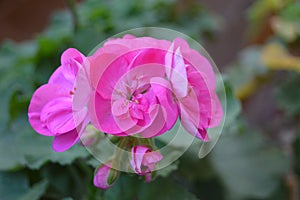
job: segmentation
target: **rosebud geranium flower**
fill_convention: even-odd
[[[89,120],[87,113],[87,105],[89,93],[89,86],[88,76],[84,67],[85,57],[80,52],[75,49],[70,48],[63,53],[61,59],[61,65],[53,74],[50,78],[47,84],[44,85],[37,89],[33,95],[29,106],[28,113],[29,121],[31,125],[39,134],[47,136],[53,136],[54,138],[52,146],[54,150],[59,152],[67,150],[78,141],[80,133],[82,133]],[[74,95],[80,91],[80,97]]]
[[[89,108],[92,122],[100,131],[118,136],[124,136],[138,134],[145,138],[157,136],[171,129],[179,116],[184,128],[192,135],[205,141],[209,140],[207,132],[207,128],[217,126],[220,122],[223,115],[221,106],[215,91],[215,76],[212,67],[207,59],[196,51],[190,48],[188,44],[181,38],[177,38],[173,42],[146,37],[137,38],[128,35],[123,38],[112,39],[106,42],[94,55],[89,58],[91,73],[91,81],[94,89]]]
[[[176,103],[172,100],[172,91],[168,88],[162,88],[159,92],[155,92],[152,87],[151,80],[156,77],[164,77],[165,75],[163,63],[165,54],[162,49],[157,49],[147,48],[139,50],[131,49],[126,46],[108,43],[93,55],[89,59],[91,71],[91,79],[95,90],[89,106],[91,119],[94,126],[103,132],[119,136],[124,136],[138,134],[145,138],[156,136],[161,134],[172,128],[178,117],[178,112]],[[146,38],[139,43],[145,42],[151,44],[148,40],[158,43],[155,39],[150,38]]]
[[[154,170],[155,169],[155,165],[161,160],[162,160],[163,156],[157,151],[153,151],[149,148],[148,147],[139,145],[140,146],[134,146],[131,151],[131,158],[130,163],[134,172],[138,174],[139,175],[145,176],[145,180],[146,182],[150,182],[151,180],[151,174]]]
[[[109,188],[115,183],[119,176],[119,172],[111,168],[112,166],[111,162],[107,162],[109,163],[104,164],[99,168],[97,170],[93,181],[95,186],[101,189],[105,190]]]

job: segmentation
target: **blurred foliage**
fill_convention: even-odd
[[[249,11],[249,34],[256,32],[251,39],[264,34],[265,40],[248,46],[240,53],[238,58],[224,75],[225,87],[227,98],[227,118],[225,123],[224,132],[214,150],[204,159],[198,159],[199,143],[194,143],[179,161],[157,173],[157,179],[149,184],[144,183],[139,177],[124,173],[110,190],[102,191],[93,186],[93,167],[98,165],[86,151],[78,145],[63,153],[54,153],[51,148],[51,139],[36,134],[27,122],[27,108],[33,91],[40,85],[46,82],[52,72],[58,67],[60,55],[67,47],[75,47],[87,55],[98,43],[121,31],[144,26],[157,26],[175,29],[188,35],[203,43],[213,39],[221,24],[218,17],[210,13],[196,1],[162,0],[136,0],[132,1],[116,0],[105,1],[86,0],[74,9],[62,11],[55,14],[49,27],[33,40],[18,44],[9,41],[2,44],[0,48],[0,96],[0,197],[5,200],[26,199],[69,199],[199,199],[222,200],[253,200],[262,199],[273,200],[288,199],[295,186],[288,185],[285,181],[286,174],[299,175],[300,171],[299,163],[300,141],[298,134],[300,130],[299,123],[300,98],[298,86],[300,82],[299,67],[300,10],[299,2],[291,0],[256,0]],[[266,135],[262,129],[251,127],[241,113],[241,105],[235,96],[245,102],[258,91],[262,85],[271,81],[278,76],[282,77],[276,83],[274,100],[282,117],[282,123],[295,133],[291,140],[275,141]],[[261,27],[267,27],[272,30],[266,37]],[[285,133],[283,128],[277,133]]]

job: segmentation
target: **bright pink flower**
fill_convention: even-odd
[[[188,44],[182,39],[178,38],[172,43],[165,40],[159,40],[148,37],[136,38],[127,34],[124,38],[110,39],[89,58],[91,74],[91,80],[94,92],[90,102],[89,110],[93,124],[97,128],[101,131],[110,134],[121,136],[139,134],[143,137],[152,137],[157,136],[172,128],[179,114],[182,123],[186,130],[191,134],[205,141],[209,140],[207,133],[207,128],[213,127],[219,124],[223,114],[221,105],[215,92],[215,75],[209,61],[203,56],[196,51],[190,48]]]
[[[207,129],[218,125],[219,124],[223,114],[221,105],[215,92],[215,78],[214,73],[210,73],[212,68],[208,60],[190,49],[184,40],[180,39],[176,39],[170,47],[165,59],[166,71],[166,75],[178,104],[181,122],[185,129],[192,135],[205,141],[209,140]],[[188,59],[192,54],[201,62],[198,66],[193,66]],[[159,81],[164,82],[164,79]]]
[[[34,130],[43,135],[48,136],[54,136],[53,147],[54,150],[59,152],[67,150],[78,141],[80,133],[82,133],[86,125],[89,121],[87,114],[87,106],[89,91],[89,86],[84,91],[81,87],[89,85],[87,76],[83,65],[85,58],[82,54],[75,49],[68,49],[62,54],[61,61],[61,65],[53,74],[50,78],[48,84],[46,84],[37,89],[33,95],[29,106],[28,113],[29,121]],[[80,98],[74,96],[80,89]]]
[[[112,169],[111,167],[111,163],[109,162],[110,163],[103,164],[97,171],[94,177],[94,179],[93,181],[95,186],[101,189],[105,190],[109,188],[114,184],[118,177],[118,171]]]
[[[92,83],[95,88],[94,97],[91,98],[90,107],[90,113],[93,125],[101,131],[110,134],[118,136],[123,136],[139,134],[143,137],[147,138],[159,135],[172,128],[178,117],[178,113],[177,106],[172,97],[172,91],[168,88],[161,88],[158,92],[156,86],[152,87],[152,79],[159,77],[163,78],[165,75],[163,63],[165,54],[163,50],[149,48],[132,50],[125,46],[117,44],[107,44],[92,56],[89,61],[91,69],[91,77]]]
[[[132,158],[131,158],[130,162],[133,169],[136,174],[145,176],[146,182],[150,182],[151,180],[151,174],[154,170],[155,169],[155,165],[161,160],[162,160],[163,156],[157,151],[153,151],[149,148],[144,146],[136,146],[132,148],[131,153]]]

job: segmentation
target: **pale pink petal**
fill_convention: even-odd
[[[209,138],[207,133],[205,129],[204,128],[200,128],[198,127],[194,124],[192,122],[190,119],[190,117],[183,111],[181,111],[181,115],[180,117],[181,123],[186,130],[193,136],[198,138],[204,141],[209,141]]]
[[[86,106],[88,101],[89,101],[91,93],[91,87],[89,77],[89,69],[84,68],[80,68],[76,77],[76,81],[75,82],[74,87],[73,104],[73,110],[75,110],[76,111],[81,109]]]
[[[60,87],[63,87],[70,91],[73,91],[74,83],[69,80],[66,79],[63,73],[63,69],[60,65],[60,68],[59,66],[51,76],[48,82],[50,84],[57,84],[62,86]]]
[[[210,89],[214,89],[216,83],[215,74],[211,65],[208,59],[195,50],[190,48],[188,44],[184,39],[180,38],[176,38],[174,41],[175,48],[180,47],[181,52],[183,57],[187,62],[186,64],[190,64],[195,70],[196,71],[201,72],[201,73],[206,75],[207,77],[207,87]]]
[[[137,123],[137,119],[133,119],[129,112],[125,114],[125,115],[117,117],[114,118],[116,123],[118,127],[121,131],[122,132],[128,134],[130,134],[126,131],[128,130],[135,126]]]
[[[166,75],[169,80],[171,79],[171,77],[173,66],[173,57],[174,43],[172,43],[170,47],[169,46],[169,50],[166,52],[165,59],[165,69]]]
[[[112,114],[117,117],[122,116],[126,114],[128,114],[129,110],[129,101],[126,99],[120,98],[122,99],[119,99],[113,102],[112,107]]]
[[[148,166],[149,171],[153,171],[155,167],[156,164],[163,159],[163,157],[159,151],[152,151],[150,152],[146,152],[145,157],[144,155],[143,163],[142,161],[143,166]]]
[[[174,59],[173,63],[174,67],[173,67],[171,76],[170,81],[171,81],[174,92],[177,97],[182,98],[186,96],[188,91],[188,83],[186,71],[186,68],[183,57],[181,53],[179,47],[174,54]]]
[[[142,169],[141,168],[143,159],[146,152],[149,151],[149,148],[144,146],[140,146],[142,145],[133,147],[131,152],[132,154],[132,159],[131,163],[132,167],[136,173],[142,173]]]

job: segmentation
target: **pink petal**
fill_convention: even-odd
[[[74,48],[70,48],[66,50],[65,50],[62,55],[61,58],[61,64],[69,63],[67,62],[71,59],[72,59],[76,61],[81,64],[82,64],[85,58],[85,56],[76,49]]]
[[[133,168],[135,172],[140,173],[142,173],[142,169],[141,168],[143,159],[146,152],[149,151],[149,148],[144,146],[140,146],[142,145],[133,147],[131,152],[132,154],[132,159],[131,163],[132,167]]]
[[[151,79],[151,87],[155,94],[158,99],[159,103],[162,107],[163,111],[166,121],[166,129],[169,130],[173,127],[178,117],[178,110],[177,105],[174,101],[173,99],[171,87],[168,81],[162,78],[156,77]]]
[[[79,135],[77,130],[76,128],[68,132],[54,137],[54,139],[52,145],[53,150],[57,152],[62,152],[67,150],[73,146],[79,139]]]
[[[190,48],[187,42],[181,38],[176,38],[174,41],[175,48],[180,47],[181,52],[183,57],[188,63],[185,64],[190,64],[195,70],[196,71],[201,72],[201,73],[206,75],[207,77],[207,87],[210,89],[214,89],[216,83],[215,74],[211,65],[208,59],[195,50]]]
[[[51,76],[48,82],[50,84],[57,84],[62,86],[60,87],[63,87],[70,91],[72,91],[74,86],[73,87],[74,83],[69,80],[66,79],[63,73],[63,69],[60,65],[60,68],[59,66]]]
[[[196,137],[206,142],[209,141],[209,138],[207,133],[205,129],[203,128],[198,128],[195,124],[194,125],[190,119],[190,118],[183,110],[181,113],[181,122],[183,126],[188,132],[189,133],[195,137]]]
[[[163,159],[163,157],[159,151],[150,151],[152,152],[147,152],[144,157],[142,164],[145,166],[148,166],[150,171],[153,171],[154,170],[155,164],[156,164]]]
[[[91,87],[89,77],[89,69],[84,68],[80,68],[77,74],[76,80],[74,85],[75,89],[73,97],[73,110],[77,111],[78,110],[79,110],[86,106],[90,98],[91,92]]]
[[[112,107],[112,114],[117,117],[122,116],[126,114],[128,114],[129,110],[129,101],[126,99],[122,99],[124,98],[120,99],[119,99],[113,102]]]
[[[102,165],[98,170],[95,175],[94,178],[93,182],[95,186],[101,189],[103,189],[105,190],[111,187],[113,185],[109,185],[107,181],[108,181],[108,177],[110,172],[111,167],[111,163],[105,163],[107,164]]]
[[[70,148],[79,141],[81,135],[84,131],[86,127],[89,122],[89,118],[86,118],[85,120],[74,129],[68,132],[54,137],[54,139],[52,145],[53,150],[57,152],[62,152],[67,150]]]
[[[89,115],[91,118],[92,123],[96,128],[102,132],[120,136],[126,136],[126,134],[122,134],[122,132],[116,123],[114,117],[112,116],[111,109],[111,101],[105,99],[100,95],[97,93],[93,93],[90,99],[89,106]]]
[[[36,131],[40,134],[48,136],[52,136],[55,134],[49,130],[41,121],[40,119],[42,110],[47,103],[57,98],[62,97],[68,97],[69,95],[67,90],[63,88],[59,85],[51,84],[46,84],[37,89],[33,95],[28,109],[28,113],[29,121],[31,125],[34,129]]]
[[[65,133],[69,131],[70,131],[76,127],[75,124],[73,117],[72,106],[72,102],[71,98],[67,97],[61,97],[53,100],[47,103],[43,108],[41,112],[41,121],[42,121],[47,124],[47,126],[51,132],[56,134],[59,133]]]
[[[173,68],[173,57],[174,43],[172,43],[169,49],[166,53],[165,58],[165,70],[167,78],[170,79],[171,77],[172,72]]]
[[[150,138],[156,136],[165,132],[166,130],[163,129],[166,122],[162,108],[158,105],[156,105],[152,111],[150,111],[151,123],[149,127],[148,127],[144,130],[140,132],[141,136],[145,138]]]
[[[174,56],[174,61],[173,63],[174,67],[173,67],[171,76],[170,80],[172,84],[174,91],[175,95],[180,98],[182,98],[186,96],[187,95],[188,87],[188,83],[186,71],[186,68],[183,57],[181,53],[179,48],[178,48],[175,53]]]

